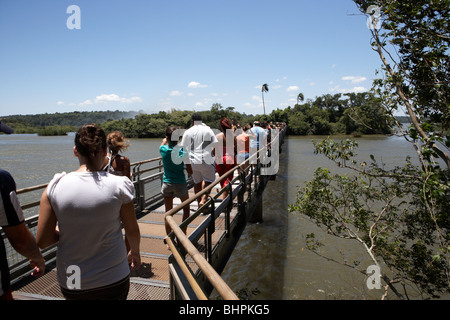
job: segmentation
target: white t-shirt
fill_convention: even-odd
[[[186,148],[189,153],[189,159],[191,164],[214,164],[214,159],[211,154],[212,150],[214,146],[218,141],[214,133],[209,126],[202,123],[193,126],[184,133],[181,141],[180,146]]]
[[[57,269],[59,285],[68,289],[79,289],[83,290],[96,288],[114,283],[126,277],[130,273],[121,227],[120,210],[121,206],[133,200],[134,194],[134,187],[131,181],[126,177],[116,176],[101,170],[100,172],[76,172],[57,174],[50,182],[47,189],[48,197],[56,215],[60,234],[57,255]],[[71,266],[78,267],[80,272],[80,288],[74,287],[71,269],[66,269]]]
[[[255,126],[252,128],[251,129],[255,136],[250,136],[250,148],[254,149],[258,149],[263,147],[265,146],[264,143],[267,136],[267,135],[264,129],[258,126]]]

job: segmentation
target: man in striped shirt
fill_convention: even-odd
[[[24,218],[16,192],[16,185],[14,180],[8,172],[0,169],[0,225],[9,241],[15,250],[22,255],[30,259],[30,265],[33,270],[31,274],[34,276],[41,276],[45,270],[45,262],[37,245],[34,237],[25,224]],[[0,300],[13,300],[10,284],[10,280],[9,269],[4,241],[0,236]],[[0,122],[0,132],[11,133],[12,129]]]

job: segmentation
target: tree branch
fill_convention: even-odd
[[[400,82],[397,75],[391,67],[389,63],[383,53],[383,47],[380,41],[378,32],[374,27],[371,31],[375,39],[377,44],[377,48],[375,50],[379,55],[384,65],[391,76],[394,82],[396,89],[398,95],[406,106],[408,113],[415,128],[421,137],[428,143],[430,142],[430,139],[423,129],[421,127],[419,121],[416,116],[411,105],[409,100],[404,93]],[[450,158],[448,154],[443,151],[433,142],[431,144],[432,148],[446,164],[448,169],[450,167]]]

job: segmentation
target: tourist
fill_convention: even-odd
[[[115,175],[129,177],[127,178],[132,179],[130,159],[126,157],[119,154],[120,151],[126,151],[129,146],[129,140],[124,137],[120,131],[115,131],[108,134],[106,139],[107,147],[109,151],[106,157],[103,170]],[[127,251],[127,253],[130,249],[130,247],[127,236],[125,234],[125,240]]]
[[[272,136],[270,126],[266,121],[262,122],[261,126],[265,132],[266,143],[267,149],[267,154],[270,158],[271,152],[271,146]],[[265,152],[264,154],[266,154]]]
[[[30,260],[30,265],[32,269],[31,275],[37,277],[41,276],[45,271],[45,262],[37,245],[34,236],[26,226],[24,217],[16,192],[16,184],[10,173],[4,170],[0,169],[0,225],[13,248],[20,254],[24,256]],[[8,260],[3,237],[0,237],[0,300],[13,300],[10,278]],[[0,121],[0,132],[8,134],[13,133],[13,129]]]
[[[232,119],[232,131],[235,132],[240,129],[241,129],[241,125],[240,124],[236,119]]]
[[[126,157],[119,154],[120,151],[125,151],[129,146],[129,140],[124,137],[120,131],[115,131],[108,134],[107,139],[107,145],[109,152],[105,160],[105,165],[104,170],[116,175],[125,176],[131,179],[130,162],[130,158]]]
[[[258,150],[263,147],[266,141],[266,135],[265,130],[261,127],[261,123],[258,121],[254,121],[254,124],[252,130],[253,134],[250,138],[250,155],[252,156],[257,153]],[[252,163],[256,163],[256,158],[254,162],[253,160]]]
[[[202,122],[201,114],[195,113],[192,116],[192,126],[184,134],[180,146],[184,148],[189,152],[188,163],[190,163],[192,168],[192,176],[194,183],[194,190],[196,194],[208,186],[215,181],[215,173],[214,160],[212,157],[212,150],[218,141],[214,133],[211,128]],[[197,199],[199,208],[206,203],[209,194],[207,191],[203,196]]]
[[[166,131],[166,136],[163,140],[160,146],[159,151],[162,157],[163,165],[164,166],[163,181],[161,191],[164,196],[164,200],[166,213],[173,208],[173,201],[174,197],[178,197],[183,202],[188,199],[188,190],[186,178],[184,170],[184,164],[181,160],[183,157],[183,150],[175,145],[177,145],[177,141],[172,141],[172,133],[177,129],[174,127],[168,127]],[[190,207],[188,203],[183,209],[183,221],[189,217],[190,213]],[[191,164],[186,164],[186,169],[189,175],[192,175]],[[165,220],[165,226],[167,235],[171,232],[171,228]],[[182,229],[186,234],[186,228]]]
[[[249,158],[250,154],[250,136],[254,136],[254,135],[249,124],[248,124],[243,127],[242,132],[236,137],[237,149],[237,164],[241,164],[243,163]],[[241,168],[245,170],[248,166],[248,163]]]
[[[236,142],[234,133],[232,129],[232,123],[226,118],[222,118],[220,121],[220,128],[221,132],[216,135],[218,143],[219,148],[216,148],[212,151],[215,153],[216,165],[215,163],[216,170],[220,177],[221,177],[235,166],[235,158]],[[229,175],[220,182],[222,188],[224,188],[231,182],[233,175]],[[228,191],[224,191],[222,195],[224,200],[228,195]]]
[[[128,294],[130,269],[134,271],[140,267],[141,261],[139,248],[140,244],[140,234],[134,210],[134,186],[128,177],[116,176],[102,170],[107,151],[106,144],[106,136],[103,130],[94,125],[85,125],[78,130],[75,137],[74,153],[81,165],[75,172],[57,174],[49,183],[41,198],[36,240],[42,249],[58,242],[57,259],[57,278],[62,292],[66,299],[98,300],[113,299],[126,299]],[[126,251],[122,233],[122,224],[125,230],[131,249]]]

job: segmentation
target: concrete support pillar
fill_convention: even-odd
[[[263,197],[261,196],[258,201],[255,208],[251,218],[249,222],[252,223],[262,223],[263,221]]]

